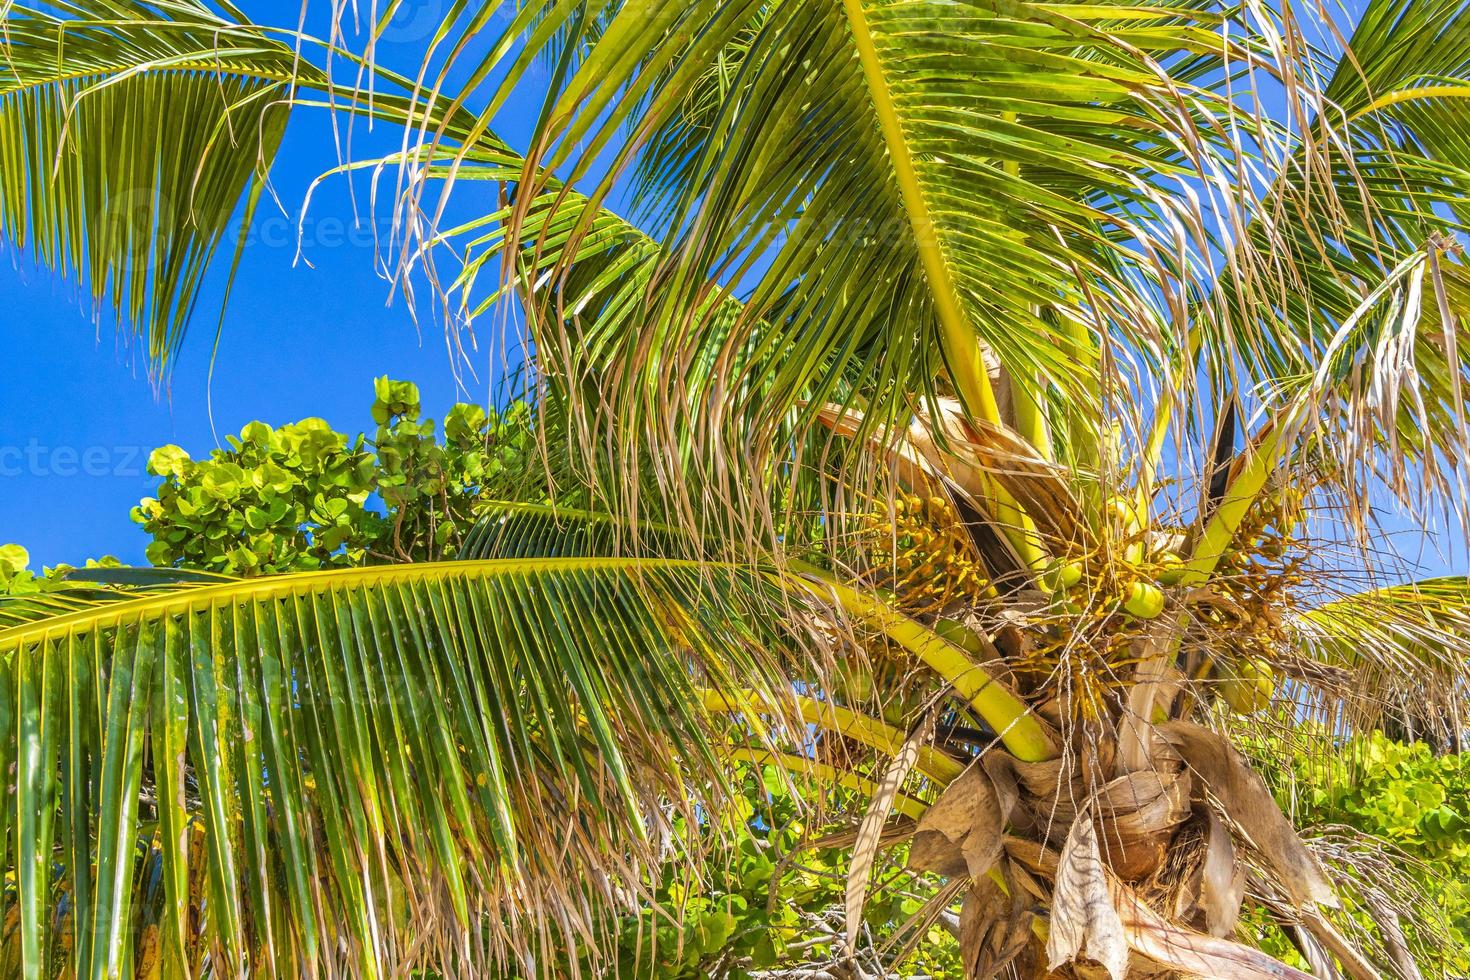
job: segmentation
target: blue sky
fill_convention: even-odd
[[[270,210],[244,256],[225,321],[212,383],[209,374],[214,317],[225,262],[220,262],[167,389],[158,392],[150,383],[141,357],[122,343],[109,324],[93,322],[88,298],[0,242],[0,313],[7,342],[0,363],[0,388],[8,402],[0,420],[0,541],[26,546],[36,567],[109,554],[141,564],[147,539],[128,519],[128,510],[157,484],[143,469],[150,449],[175,442],[199,457],[253,418],[277,424],[315,414],[348,433],[371,428],[372,378],[385,374],[419,383],[429,414],[438,419],[455,400],[490,401],[500,354],[491,322],[482,322],[474,377],[454,367],[439,323],[415,321],[375,268],[368,226],[355,226],[345,182],[336,177],[313,196],[300,262],[293,219],[310,182],[335,162],[328,119],[322,112],[298,112],[272,172],[272,188],[292,215]],[[449,0],[407,0],[378,53],[389,67],[411,69]],[[301,12],[297,0],[258,0],[243,7],[257,22],[293,26]],[[533,121],[535,105],[511,104],[496,126],[514,145]],[[354,150],[358,158],[396,147],[395,133],[385,128],[371,136],[359,127]],[[1465,568],[1458,557],[1423,556],[1426,572]],[[492,205],[471,198],[490,190],[460,186],[457,205],[486,210]],[[308,28],[321,33],[327,4],[317,3]]]

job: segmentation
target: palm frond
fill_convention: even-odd
[[[1357,726],[1379,726],[1387,720],[1416,735],[1456,742],[1470,723],[1462,713],[1470,688],[1470,583],[1463,577],[1445,577],[1380,588],[1332,600],[1301,614],[1302,644],[1311,658],[1329,668],[1349,672],[1341,702],[1350,722]]]
[[[817,601],[858,626],[862,633],[851,633],[854,639],[882,637],[907,649],[942,677],[1015,754],[1030,761],[1051,758],[1057,750],[1055,734],[1022,703],[1003,679],[994,675],[1001,657],[987,638],[971,637],[987,657],[980,657],[896,608],[879,590],[854,589],[820,568],[792,564],[793,574],[770,573],[771,582],[788,596]],[[601,513],[561,509],[548,505],[506,503],[495,508],[469,535],[462,558],[520,558],[529,552],[539,557],[560,557],[612,552],[633,543],[640,554],[660,545],[670,553],[699,554],[703,544],[667,527],[650,528],[655,537],[634,538],[627,524]],[[805,685],[827,688],[829,679],[816,675],[801,679]],[[797,716],[812,721],[797,703]]]
[[[1285,79],[1294,98],[1316,105],[1289,56],[1270,53],[1269,31],[1190,4],[1075,8],[936,2],[765,5],[711,1],[666,11],[650,26],[641,8],[595,3],[586,15],[604,25],[557,78],[514,200],[484,223],[475,247],[501,255],[501,281],[523,301],[545,374],[584,403],[588,445],[627,451],[621,470],[663,469],[650,483],[696,502],[730,497],[729,480],[785,474],[790,449],[801,466],[838,456],[829,437],[805,435],[823,404],[860,409],[869,432],[901,433],[920,399],[955,391],[977,417],[1004,415],[1038,448],[1095,466],[1101,396],[1114,397],[1117,346],[1131,363],[1160,365],[1184,344],[1188,298],[1207,292],[1220,228],[1249,222],[1260,161],[1240,147],[1288,146],[1289,136],[1229,94],[1230,81],[1254,72]],[[631,166],[637,212],[661,228],[652,238],[603,209]],[[519,53],[479,124],[515,90],[527,61]],[[469,294],[486,265],[478,258],[453,285]],[[474,150],[437,147],[468,167]],[[556,4],[547,19],[570,18],[576,4]],[[461,300],[461,312],[482,313],[488,300]],[[1267,279],[1254,251],[1237,260]],[[1202,188],[1211,201],[1179,193],[1181,184]],[[521,34],[530,48],[558,34]],[[564,164],[566,184],[549,179]]]
[[[462,560],[480,559],[586,557],[615,555],[624,551],[645,556],[682,557],[700,550],[696,544],[672,528],[661,525],[632,527],[603,513],[554,505],[506,501],[483,503],[480,519],[468,534],[458,556]]]
[[[0,139],[6,150],[0,170],[0,234],[52,269],[77,280],[93,298],[139,336],[152,362],[162,366],[177,348],[196,301],[203,276],[241,207],[248,221],[284,132],[287,100],[294,80],[314,73],[294,60],[290,46],[192,0],[159,6],[130,0],[101,3],[86,0],[34,7],[8,3],[0,13]]]
[[[1448,504],[1470,528],[1463,460],[1470,442],[1465,395],[1470,294],[1462,238],[1470,229],[1462,203],[1470,192],[1470,143],[1463,137],[1470,114],[1470,44],[1463,29],[1466,5],[1456,0],[1376,0],[1367,6],[1337,58],[1320,55],[1326,77],[1320,114],[1308,130],[1321,135],[1300,145],[1276,177],[1250,235],[1259,248],[1271,248],[1286,275],[1274,291],[1254,291],[1233,278],[1221,285],[1228,302],[1241,302],[1240,329],[1227,338],[1202,322],[1208,369],[1225,376],[1244,363],[1255,392],[1275,411],[1306,384],[1318,383],[1305,459],[1359,504],[1353,520],[1364,535],[1370,491],[1384,485],[1420,515]],[[1330,379],[1322,371],[1327,360],[1336,360]]]
[[[657,559],[568,558],[461,562],[313,573],[189,587],[83,607],[0,630],[0,756],[8,760],[0,864],[16,872],[8,903],[7,974],[21,976],[127,974],[159,954],[169,972],[209,956],[216,973],[292,976],[336,970],[390,977],[428,966],[450,974],[477,964],[514,962],[537,941],[559,935],[561,948],[592,944],[591,912],[634,902],[625,885],[670,832],[668,800],[717,799],[720,782],[704,701],[710,690],[780,691],[774,643],[736,609],[761,584],[744,573]]]

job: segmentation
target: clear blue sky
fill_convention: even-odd
[[[310,182],[334,162],[330,128],[324,113],[298,113],[273,171],[273,187],[293,217],[273,211],[244,256],[225,323],[212,385],[207,380],[222,261],[166,391],[154,391],[138,353],[121,344],[109,325],[93,325],[88,298],[0,242],[0,313],[6,342],[0,364],[0,389],[7,405],[0,417],[0,543],[14,541],[29,549],[35,566],[110,554],[141,564],[147,539],[128,519],[128,510],[156,484],[142,469],[149,450],[175,442],[198,457],[253,418],[277,424],[315,414],[348,433],[370,428],[371,380],[382,373],[417,382],[435,419],[455,400],[489,401],[499,356],[491,322],[482,323],[476,378],[454,370],[438,323],[415,325],[399,297],[389,306],[390,286],[375,272],[370,236],[352,229],[352,210],[341,178],[317,190],[309,217],[303,263],[297,260],[294,215]],[[449,0],[408,0],[379,51],[380,61],[403,70],[415,66],[425,39],[437,25]],[[301,10],[297,0],[258,0],[243,7],[257,22],[293,26]],[[496,128],[515,144],[532,122],[535,105],[510,105]],[[393,132],[381,129],[374,139],[357,130],[356,157],[393,148]],[[1457,557],[1423,556],[1426,572],[1465,566]],[[473,207],[470,195],[490,192],[460,186],[458,204]],[[319,18],[328,5],[311,4]],[[320,19],[307,25],[321,34]]]

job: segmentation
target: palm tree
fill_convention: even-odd
[[[478,532],[459,561],[205,582],[186,574],[93,572],[100,585],[0,606],[0,759],[8,760],[1,833],[11,969],[23,976],[359,973],[529,974],[566,968],[556,949],[596,949],[606,910],[638,906],[642,871],[668,846],[706,854],[672,817],[717,824],[732,760],[785,769],[853,846],[847,909],[849,954],[866,956],[858,924],[877,853],[906,843],[911,867],[949,879],[927,916],[955,907],[968,972],[1305,977],[1234,936],[1243,905],[1287,926],[1308,962],[1358,978],[1406,970],[1399,911],[1354,932],[1355,880],[1299,835],[1236,746],[1268,726],[1307,751],[1406,713],[1453,736],[1465,727],[1467,586],[1460,580],[1384,587],[1401,568],[1382,546],[1375,501],[1390,501],[1427,533],[1440,510],[1466,522],[1464,381],[1470,288],[1460,243],[1470,182],[1470,31],[1462,0],[1370,0],[1348,39],[1282,5],[941,0],[523,4],[453,4],[415,77],[395,75],[365,51],[253,25],[228,5],[85,0],[5,12],[6,69],[0,87],[0,229],[119,312],[164,367],[188,325],[201,276],[238,207],[252,212],[289,113],[316,106],[402,126],[400,152],[339,167],[390,175],[395,277],[426,273],[440,311],[459,327],[504,302],[525,315],[535,349],[534,395],[555,419],[595,511],[516,506]],[[530,91],[543,105],[527,154],[516,154],[489,129],[499,108]],[[450,227],[450,203],[495,188],[489,212]]]

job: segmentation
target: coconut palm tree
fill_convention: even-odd
[[[1464,387],[1470,288],[1460,243],[1470,182],[1470,18],[1462,0],[1369,0],[1350,33],[1281,5],[1047,3],[1024,0],[712,0],[451,5],[412,77],[377,62],[378,19],[363,49],[254,25],[228,5],[87,0],[5,11],[0,229],[120,313],[165,367],[188,325],[201,278],[238,208],[252,213],[289,113],[316,108],[402,127],[399,152],[337,167],[376,174],[393,223],[385,267],[400,285],[425,281],[456,330],[503,303],[525,317],[534,348],[533,393],[552,413],[595,510],[510,506],[453,561],[225,581],[180,572],[91,572],[96,584],[0,606],[6,954],[18,975],[359,974],[521,975],[570,969],[558,949],[597,949],[606,910],[638,906],[643,869],[673,846],[696,868],[706,852],[672,817],[717,826],[732,762],[782,769],[851,848],[845,958],[871,957],[858,927],[874,861],[901,845],[912,869],[947,879],[927,918],[955,909],[969,973],[1305,977],[1235,935],[1242,907],[1276,919],[1323,976],[1413,970],[1395,911],[1298,833],[1237,747],[1266,728],[1305,752],[1400,715],[1458,734],[1466,691],[1466,583],[1398,584],[1375,502],[1428,533],[1440,512],[1466,519]],[[510,98],[542,104],[526,154],[512,152],[490,126]],[[1375,929],[1338,907],[1379,910]]]

